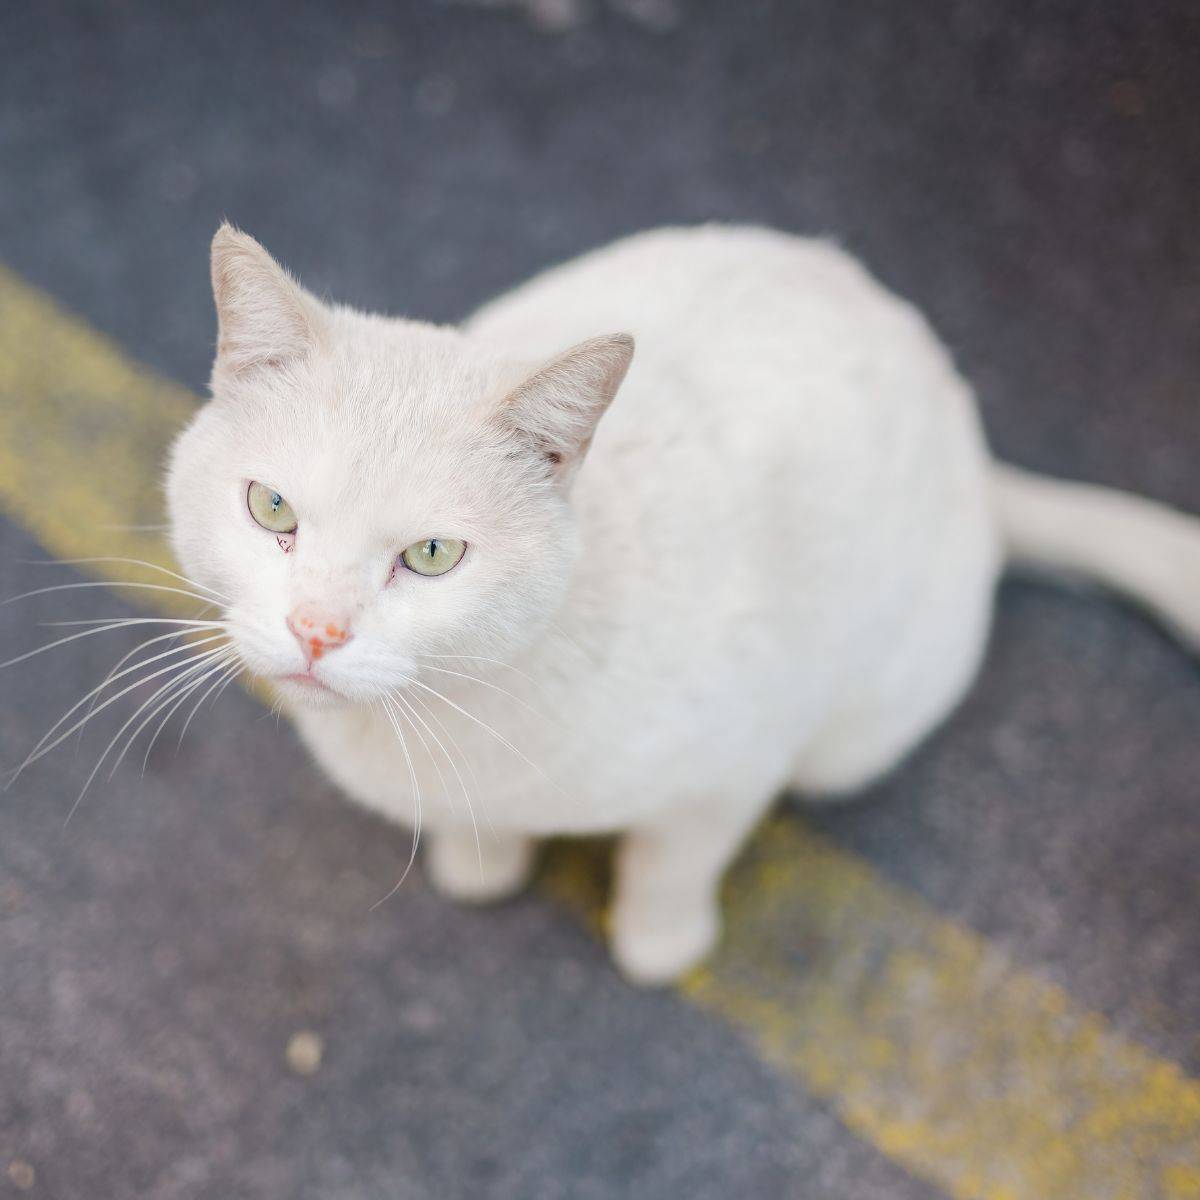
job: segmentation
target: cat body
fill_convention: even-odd
[[[250,238],[224,229],[214,243],[214,279],[221,329],[212,403],[175,446],[169,490],[176,548],[190,574],[235,600],[226,612],[246,661],[279,684],[303,740],[331,777],[355,800],[422,832],[431,877],[448,894],[479,901],[509,893],[527,878],[534,838],[560,833],[620,832],[611,929],[615,957],[632,980],[666,982],[704,956],[717,937],[719,877],[749,831],[784,788],[817,797],[848,794],[888,770],[952,710],[972,680],[986,645],[996,581],[1009,555],[1094,576],[1131,592],[1193,636],[1192,588],[1200,579],[1200,537],[1194,520],[1132,497],[1030,478],[990,462],[970,392],[923,318],[832,245],[760,229],[707,227],[642,233],[550,271],[484,307],[458,332],[327,308],[297,288]],[[436,579],[397,574],[393,564],[409,540],[438,537],[466,545],[460,563]],[[257,479],[287,497],[298,518],[295,530],[274,538],[245,520],[245,484]],[[340,638],[306,646],[296,614],[313,614]],[[213,515],[236,526],[213,536]]]

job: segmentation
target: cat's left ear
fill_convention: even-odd
[[[515,388],[503,402],[498,416],[507,429],[529,443],[542,454],[562,480],[569,481],[585,455],[599,421],[624,379],[634,353],[634,339],[629,334],[621,333],[588,339],[549,361]]]

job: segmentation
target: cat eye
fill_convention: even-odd
[[[465,554],[466,546],[461,540],[446,538],[431,538],[413,545],[404,550],[400,557],[405,566],[421,576],[436,576],[445,574],[458,564]]]
[[[256,481],[250,483],[247,494],[247,506],[254,520],[262,527],[277,534],[289,534],[296,530],[297,520],[291,507],[281,494]]]

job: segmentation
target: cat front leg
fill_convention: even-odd
[[[667,985],[705,958],[715,946],[720,934],[719,890],[724,871],[767,806],[765,801],[742,806],[717,804],[684,808],[628,831],[622,839],[617,852],[615,892],[610,933],[611,949],[617,966],[630,982],[646,986]]]
[[[424,861],[428,878],[442,894],[461,902],[481,904],[502,900],[520,891],[529,881],[534,863],[535,843],[531,837],[483,829],[476,837],[475,829],[444,829],[429,834]]]

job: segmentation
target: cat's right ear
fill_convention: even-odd
[[[319,337],[322,312],[319,302],[296,283],[255,239],[224,222],[215,234],[211,247],[211,276],[218,321],[216,370],[225,370],[235,375],[256,367],[279,365],[305,355]]]

